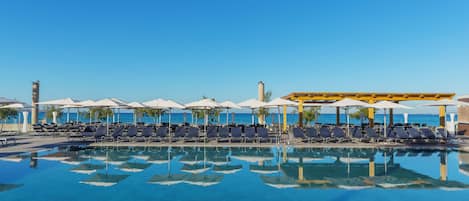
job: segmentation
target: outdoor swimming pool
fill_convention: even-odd
[[[66,201],[83,200],[89,201],[106,200],[170,200],[174,201],[255,200],[383,200],[462,200],[469,195],[469,158],[469,154],[452,150],[406,149],[297,148],[287,147],[255,148],[171,147],[158,147],[92,148],[60,147],[50,151],[6,156],[2,156],[0,162],[0,196],[2,201],[25,200]]]

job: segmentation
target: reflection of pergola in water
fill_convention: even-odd
[[[400,166],[399,164],[395,164],[392,154],[389,161],[385,163],[376,164],[374,160],[374,155],[370,157],[368,163],[345,163],[338,158],[332,163],[304,163],[301,156],[299,162],[292,163],[288,162],[280,165],[280,170],[284,176],[260,176],[267,185],[279,188],[288,187],[313,188],[336,188],[351,189],[376,188],[410,188],[414,189],[419,188],[427,189],[431,188],[452,189],[468,189],[469,185],[455,181],[447,181],[446,156],[446,152],[440,152],[440,178],[436,179],[431,177]]]

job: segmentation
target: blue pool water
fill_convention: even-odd
[[[210,148],[206,147],[188,148],[129,148],[103,148],[80,150],[72,150],[65,148],[56,148],[50,151],[12,156],[2,156],[0,162],[0,197],[2,201],[27,200],[61,201],[136,200],[206,201],[269,200],[273,201],[298,200],[355,200],[359,201],[378,200],[423,200],[427,201],[440,200],[465,200],[469,194],[469,154],[452,150],[394,149],[332,149],[279,147],[265,148]]]

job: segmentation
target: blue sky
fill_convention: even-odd
[[[188,1],[179,0],[167,1],[49,1],[0,1],[0,69],[3,75],[0,81],[0,96],[30,101],[32,80],[41,80],[41,100],[68,97],[83,99],[96,99],[108,97],[118,97],[131,101],[143,101],[160,97],[173,99],[183,102],[193,101],[204,95],[222,100],[240,101],[257,96],[256,86],[259,80],[263,80],[276,97],[297,91],[454,92],[461,94],[469,94],[469,82],[467,78],[469,69],[469,1],[396,0],[388,1],[365,0],[347,1],[300,1],[206,0]]]

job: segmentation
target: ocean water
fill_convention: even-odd
[[[432,114],[409,114],[408,119],[409,123],[424,123],[430,126],[439,126],[439,116]],[[252,120],[250,113],[235,113],[235,122],[242,124],[250,124]],[[321,114],[318,118],[317,123],[326,124],[324,123],[336,124],[336,114]],[[171,116],[171,123],[183,123],[184,119],[184,113],[173,113]],[[120,121],[126,123],[133,123],[133,113],[120,113]],[[298,114],[287,114],[287,120],[288,124],[295,124],[298,120]],[[278,115],[275,113],[266,117],[266,121],[269,125],[273,122],[278,122]],[[394,123],[404,123],[404,118],[403,114],[394,114]],[[382,123],[384,119],[384,114],[375,114],[375,122]],[[140,122],[150,123],[154,122],[154,119],[149,117],[138,118]],[[221,113],[220,118],[220,123],[224,124],[226,121],[226,113]],[[66,122],[67,115],[65,112],[58,120],[61,123]],[[161,118],[161,122],[168,122],[169,118],[169,114],[164,114]],[[77,117],[76,113],[70,113],[70,121],[76,121]],[[193,121],[190,113],[186,113],[186,121],[191,122]],[[355,119],[351,119],[350,124],[360,124],[360,120]],[[89,122],[89,118],[78,117],[79,121],[84,122]],[[346,119],[346,115],[342,114],[340,115],[341,122],[345,123]],[[203,124],[203,118],[197,118],[197,124]],[[39,119],[44,119],[44,113],[39,113]],[[16,119],[11,119],[6,123],[15,123]],[[231,114],[229,114],[229,120],[231,123],[232,119]],[[115,114],[114,120],[117,121],[117,114]],[[219,118],[215,118],[213,122],[217,122]],[[110,117],[110,122],[112,122],[113,117]],[[448,122],[450,118],[448,114],[447,118]],[[457,114],[454,120],[457,121]],[[389,114],[387,120],[389,123]],[[281,122],[283,117],[281,114]],[[47,122],[51,122],[50,118]]]
[[[27,200],[44,201],[100,201],[104,200],[125,201],[131,200],[136,201],[158,200],[163,201],[250,201],[267,200],[274,201],[297,200],[331,200],[368,201],[383,200],[416,201],[465,200],[469,195],[469,153],[451,150],[411,149],[366,149],[296,148],[279,146],[268,148],[215,148],[201,147],[179,148],[162,147],[158,148],[142,147],[101,148],[81,150],[72,150],[65,148],[56,148],[50,151],[9,156],[0,156],[0,201],[23,201]]]

